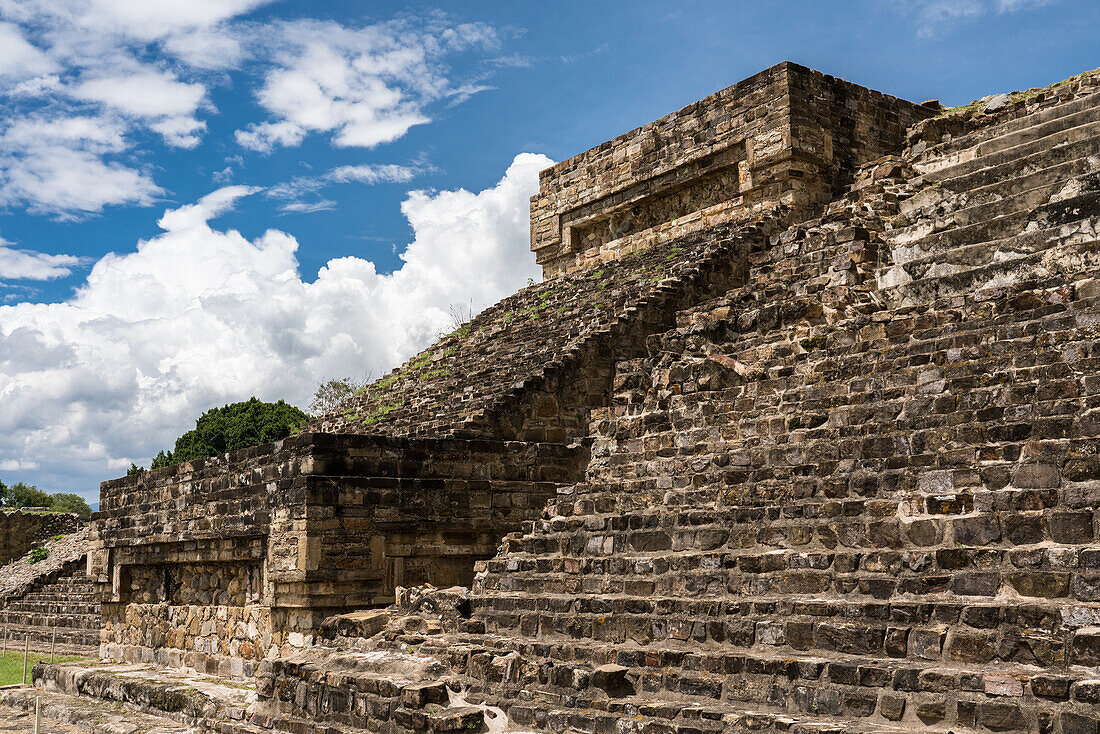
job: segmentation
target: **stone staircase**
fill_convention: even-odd
[[[20,598],[7,602],[0,610],[1,634],[6,635],[11,642],[8,646],[19,645],[29,636],[32,649],[47,650],[55,647],[59,653],[97,656],[100,642],[101,619],[98,604],[93,592],[92,580],[79,569],[42,584]]]
[[[1066,267],[1084,270],[1095,263],[1096,224],[1077,210],[1082,205],[1094,205],[1100,185],[1100,94],[1095,94],[926,148],[912,163],[924,188],[900,207],[903,219],[912,222],[891,231],[886,238],[895,262],[879,279],[891,302],[916,303],[973,288],[1015,282],[1035,276],[1067,275]]]
[[[98,657],[102,624],[99,606],[93,593],[92,579],[85,575],[89,530],[85,528],[77,532],[59,536],[44,543],[45,558],[36,561],[29,555],[0,569],[0,638],[8,649],[22,648],[29,636],[31,648],[38,651],[54,650],[60,654]]]
[[[1091,95],[920,147],[865,172],[847,198],[753,252],[745,285],[678,315],[676,328],[649,338],[646,356],[618,362],[611,405],[591,411],[592,459],[585,482],[560,490],[557,502],[526,534],[507,537],[498,556],[482,565],[465,621],[392,621],[360,651],[341,637],[328,655],[274,663],[259,691],[285,715],[374,731],[434,731],[404,691],[465,689],[464,700],[506,711],[512,725],[556,732],[762,732],[1015,731],[1096,734],[1100,721],[1100,578],[1097,501],[1100,496],[1100,367],[1097,247],[1100,96]],[[400,652],[444,663],[409,676],[365,671],[357,656]]]

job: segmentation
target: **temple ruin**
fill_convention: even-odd
[[[531,204],[531,244],[545,279],[506,298],[286,441],[106,482],[88,539],[39,588],[76,578],[98,603],[101,666],[39,665],[33,689],[0,691],[0,703],[20,707],[42,695],[53,713],[83,720],[106,700],[147,729],[220,734],[505,731],[646,734],[939,731],[1098,734],[1100,714],[1100,74],[1087,73],[1048,88],[1004,95],[955,110],[890,97],[786,62],[548,169]]]

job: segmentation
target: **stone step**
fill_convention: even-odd
[[[933,267],[952,253],[969,246],[982,245],[992,252],[1011,251],[1014,238],[1022,236],[1036,248],[1049,248],[1058,242],[1060,229],[1071,222],[1100,214],[1084,194],[1066,199],[1080,205],[1075,207],[1060,200],[1052,202],[1049,190],[1041,187],[1012,198],[1019,206],[1002,206],[1001,201],[991,205],[982,205],[983,213],[996,214],[991,219],[959,220],[956,214],[948,214],[934,221],[926,219],[906,228],[888,232],[886,238],[891,250],[891,259],[896,263],[904,263],[926,259]],[[1095,186],[1094,174],[1059,183],[1055,188],[1060,190]],[[1050,218],[1056,226],[1039,230],[1039,223]]]
[[[1075,126],[1083,116],[1088,119],[1100,105],[1100,94],[1091,94],[1020,117],[991,126],[982,128],[929,148],[921,157],[926,160],[936,159],[958,151],[979,148],[983,145],[989,145],[991,150],[1014,146],[1017,135],[1024,135],[1026,139],[1035,139],[1027,136],[1041,135],[1046,133],[1031,132],[1046,130],[1052,125],[1058,127]]]
[[[608,710],[589,708],[579,711],[575,708],[548,708],[544,705],[522,702],[513,704],[510,709],[511,719],[517,726],[527,726],[550,732],[592,732],[596,734],[621,734],[625,732],[658,732],[665,734],[734,734],[749,732],[756,734],[899,734],[916,729],[877,722],[856,722],[840,717],[831,717],[824,714],[808,715],[751,710],[730,704],[701,705],[679,702],[660,702],[639,697],[630,699],[616,700],[606,704]]]
[[[929,181],[946,181],[956,180],[979,171],[993,169],[1015,161],[1023,161],[1032,156],[1044,156],[1063,147],[1072,147],[1095,140],[1100,133],[1100,120],[1093,119],[1070,128],[1057,130],[1041,137],[1024,142],[993,152],[982,154],[974,152],[962,156],[957,160],[953,160],[949,157],[941,161],[914,164],[914,169]]]
[[[933,547],[981,546],[986,548],[1017,549],[1035,546],[1080,549],[1096,542],[1100,511],[1059,501],[1066,493],[1053,488],[1041,492],[1023,487],[1014,489],[867,501],[823,502],[754,508],[718,508],[711,517],[704,508],[683,511],[653,510],[627,514],[593,514],[538,522],[527,537],[505,540],[505,551],[512,559],[525,555],[544,559],[559,556],[573,558],[663,554],[703,550],[726,550],[752,557],[762,552],[859,549],[906,548],[926,550]],[[1056,465],[1026,464],[1016,468],[1016,481],[1053,484],[1061,473]],[[599,543],[577,543],[580,537],[599,537]],[[613,546],[602,541],[615,538]]]
[[[386,722],[393,728],[384,731],[447,732],[482,731],[487,713],[456,698],[454,692],[461,687],[454,675],[440,676],[444,670],[437,660],[399,651],[363,653],[328,651],[271,661],[270,671],[261,674],[259,687],[264,703],[251,715],[251,720],[282,731],[289,721],[300,720],[338,725],[342,731],[379,730]]]
[[[12,624],[4,628],[12,645],[19,645],[29,636],[32,648],[47,649],[56,640],[58,647],[65,646],[69,648],[77,647],[89,650],[98,650],[100,642],[100,632],[98,628],[94,629],[38,626]]]
[[[467,646],[450,639],[442,646],[426,642],[420,649],[440,655],[470,678],[491,685],[497,697],[526,695],[538,702],[538,709],[558,701],[573,701],[576,708],[621,711],[643,692],[648,701],[672,707],[670,719],[679,713],[675,707],[757,706],[773,712],[845,717],[849,722],[865,718],[897,720],[919,726],[951,725],[964,728],[997,728],[992,722],[1012,723],[999,730],[1027,730],[1027,713],[1038,708],[1064,716],[1096,714],[1092,707],[1100,692],[1100,682],[1088,679],[1088,672],[1071,675],[1045,673],[1030,666],[976,666],[894,661],[839,654],[823,656],[628,647],[578,641],[558,645],[540,642],[506,642],[496,638],[485,638],[483,647],[472,637]],[[513,706],[518,723],[527,723]]]
[[[743,600],[589,595],[496,595],[479,598],[473,617],[491,634],[543,644],[613,643],[639,646],[686,645],[684,649],[714,653],[755,651],[772,655],[864,655],[895,663],[965,663],[993,668],[1018,665],[1037,665],[1047,670],[1065,670],[1069,664],[1091,666],[1100,654],[1100,639],[1089,625],[1100,619],[1100,609],[1094,604],[1064,605],[1026,601],[995,603],[986,598],[979,603],[932,593],[925,601],[854,601],[826,594],[761,598]]]
[[[1041,182],[1047,175],[1054,176],[1054,172],[1047,174],[1041,173],[1060,166],[1074,164],[1087,170],[1093,166],[1091,160],[1100,155],[1100,138],[1093,136],[1051,148],[1045,148],[1029,154],[1014,158],[1011,154],[998,154],[998,157],[978,160],[968,171],[945,170],[943,178],[928,178],[932,183],[948,191],[959,192],[982,190],[1036,174]]]
[[[935,247],[951,246],[950,230],[943,238],[938,237],[929,243],[917,243],[913,248],[903,247],[895,249],[893,254],[894,264],[881,268],[878,278],[879,287],[890,288],[917,280],[946,276],[1044,251],[1061,244],[1061,226],[1049,229],[1024,232],[993,241],[960,245],[949,249],[930,252],[921,248],[925,244]]]
[[[40,690],[95,700],[111,706],[137,709],[184,725],[202,727],[205,723],[218,720],[245,721],[248,707],[255,701],[254,686],[240,682],[234,682],[185,670],[167,670],[143,665],[98,663],[88,666],[78,663],[42,663],[33,668],[34,685]]]
[[[1100,167],[1100,156],[1086,155],[1056,162],[1051,165],[1036,169],[1031,167],[1018,171],[1014,171],[1012,175],[978,186],[959,191],[948,189],[943,185],[923,188],[908,200],[901,202],[900,209],[902,213],[919,212],[922,206],[926,206],[954,194],[972,203],[983,203],[1002,199],[1039,188],[1048,187],[1057,188],[1058,183],[1067,181],[1072,178],[1094,172]]]
[[[41,627],[53,629],[70,629],[93,630],[98,632],[102,625],[102,618],[97,614],[57,614],[49,612],[23,612],[13,611],[0,622],[0,631],[8,626]]]
[[[1033,462],[1017,466],[1017,457],[1008,457],[998,473],[997,489],[985,489],[980,476],[962,470],[929,468],[917,475],[904,474],[908,481],[876,496],[870,485],[859,485],[853,495],[835,493],[752,504],[738,504],[723,494],[724,488],[695,487],[682,491],[654,488],[652,479],[629,483],[593,478],[590,482],[560,489],[552,514],[533,524],[532,537],[558,532],[626,528],[632,522],[641,527],[653,526],[652,516],[658,516],[656,526],[671,530],[698,529],[717,524],[730,530],[737,525],[756,524],[758,543],[768,543],[768,528],[796,520],[850,522],[864,515],[880,518],[896,516],[904,521],[987,513],[1091,510],[1090,500],[1071,485],[1062,486],[1061,473],[1067,471],[1078,482],[1094,475],[1093,463],[1087,459],[1071,459],[1067,465]],[[990,424],[983,446],[987,451],[999,445],[1032,438],[1034,432],[1010,417]],[[855,450],[867,448],[874,442],[874,433],[859,425],[837,437],[862,442]],[[1086,453],[1094,438],[1083,436],[1068,442],[1067,449]],[[814,465],[813,436],[806,434],[806,465]],[[751,548],[753,536],[737,534],[737,547]],[[736,441],[714,450],[736,452],[743,448]],[[761,454],[744,465],[764,464],[769,457]],[[508,539],[510,548],[518,552],[522,547]],[[719,410],[714,417],[722,421],[727,415]],[[1036,488],[1036,482],[1051,486]]]
[[[882,288],[879,293],[891,304],[902,305],[921,303],[989,289],[1001,289],[1017,283],[1061,276],[1068,282],[1094,271],[1100,264],[1100,254],[1096,245],[1100,235],[1093,233],[1091,223],[1087,220],[1075,227],[1063,227],[1061,241],[1053,246],[1034,253],[957,272],[944,274]]]
[[[1061,131],[1100,120],[1100,95],[1093,95],[1088,98],[1080,100],[1081,105],[1067,104],[1058,110],[1059,116],[1045,121],[1035,120],[1027,126],[1013,130],[1001,130],[1002,134],[981,141],[976,147],[978,156],[988,155],[1019,146],[1019,145],[1041,139]]]
[[[990,193],[990,200],[980,200],[968,195],[957,197],[958,208],[954,208],[955,200],[945,197],[939,201],[935,211],[925,214],[915,224],[887,231],[885,236],[888,244],[894,248],[920,247],[921,242],[932,235],[984,223],[991,224],[998,219],[1018,213],[1028,213],[1037,207],[1047,203],[1050,197],[1066,184],[1063,178],[1013,194],[1003,195]],[[932,188],[924,190],[939,193],[938,189]]]
[[[841,552],[782,550],[747,555],[727,552],[677,551],[671,556],[634,557],[627,554],[607,564],[576,556],[510,558],[487,566],[490,574],[481,581],[481,588],[508,592],[593,593],[644,595],[696,595],[702,598],[737,597],[772,593],[807,594],[828,592],[880,599],[906,598],[905,594],[950,594],[962,599],[1007,595],[1017,598],[1061,599],[1091,602],[1100,599],[1100,573],[1097,569],[1098,548],[1037,545],[1010,550],[960,544],[954,547],[922,548],[903,553],[898,550]]]
[[[99,604],[93,600],[81,601],[29,600],[25,597],[0,608],[0,623],[4,620],[7,615],[15,616],[15,613],[28,613],[93,616],[99,617]]]

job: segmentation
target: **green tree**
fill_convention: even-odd
[[[151,469],[194,460],[267,443],[285,438],[301,430],[309,422],[309,416],[298,408],[281,400],[275,403],[265,403],[254,397],[249,400],[211,409],[202,414],[196,422],[196,427],[178,438],[172,451],[158,453],[150,465]]]
[[[35,507],[51,507],[51,495],[23,482],[18,482],[4,489],[3,506],[12,508]]]
[[[77,514],[82,520],[90,520],[92,513],[91,508],[85,500],[76,494],[68,493],[55,493],[50,498],[50,509],[59,512],[65,512]]]
[[[156,469],[172,465],[172,464],[177,462],[173,461],[172,452],[170,451],[166,452],[161,449],[152,461],[150,465],[150,469]]]
[[[0,480],[0,507],[10,508],[42,507],[54,511],[78,514],[84,520],[90,519],[92,512],[87,502],[77,495],[69,493],[61,493],[51,494],[43,491],[34,486],[21,482],[7,486]]]

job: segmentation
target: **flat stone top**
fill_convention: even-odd
[[[849,88],[856,89],[885,100],[899,100],[913,106],[912,102],[832,76],[791,61],[783,61],[742,80],[645,124],[623,133],[607,141],[561,161],[540,172],[540,182],[553,178],[577,167],[578,163],[594,156],[602,155],[621,147],[648,130],[666,125],[681,118],[691,117],[696,110],[732,104],[748,91],[771,83],[782,74],[793,72],[803,77],[813,77],[845,85]]]

